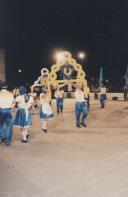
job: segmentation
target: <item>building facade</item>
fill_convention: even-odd
[[[2,49],[0,49],[0,80],[6,80],[6,75],[5,62],[5,51]]]

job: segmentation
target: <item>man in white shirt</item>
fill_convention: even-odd
[[[9,145],[11,141],[12,133],[13,117],[12,119],[11,108],[12,108],[14,103],[14,99],[13,94],[10,93],[7,89],[7,85],[5,81],[1,81],[0,84],[0,137],[1,141],[7,145]]]
[[[100,100],[101,108],[104,108],[105,106],[105,101],[107,100],[106,91],[106,87],[104,86],[103,85],[100,89]]]
[[[76,127],[80,128],[81,126],[86,127],[88,126],[85,124],[87,115],[87,102],[84,98],[84,93],[81,89],[80,87],[77,87],[74,95],[75,95],[76,104],[75,105],[76,121]]]
[[[61,111],[62,114],[63,110],[63,104],[64,100],[63,102],[64,98],[64,90],[63,92],[62,88],[58,87],[56,91],[55,91],[56,105],[58,115]]]

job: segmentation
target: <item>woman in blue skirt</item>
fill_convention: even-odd
[[[41,104],[40,109],[40,118],[42,121],[42,130],[45,132],[47,132],[47,121],[53,119],[54,116],[52,110],[50,103],[51,102],[51,98],[50,94],[47,90],[45,91],[44,89],[43,93],[40,94],[40,106]]]
[[[20,93],[20,95],[16,97],[15,101],[16,101],[17,104],[18,102],[18,108],[15,119],[14,124],[15,126],[20,128],[21,129],[22,141],[23,143],[27,143],[27,140],[29,136],[28,131],[28,129],[32,123],[31,115],[30,114],[29,109],[31,106],[33,102],[33,98],[27,94],[27,88],[24,86],[22,86],[19,91]]]

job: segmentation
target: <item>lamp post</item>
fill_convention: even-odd
[[[103,68],[101,66],[100,70],[99,83],[99,88],[102,87],[103,83]]]
[[[127,67],[125,77],[125,86],[128,91],[128,65]]]

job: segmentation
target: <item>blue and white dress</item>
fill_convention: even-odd
[[[20,96],[16,97],[15,101],[17,102],[19,107],[16,114],[14,122],[14,125],[17,127],[25,128],[30,127],[30,126],[32,123],[32,121],[30,113],[28,109],[29,109],[33,102],[33,98],[31,97],[29,98],[27,102],[25,102],[25,95],[18,95]]]
[[[52,109],[49,103],[50,103],[49,97],[47,100],[45,97],[45,100],[41,99],[41,96],[43,96],[43,92],[40,96],[40,100],[43,100],[41,101],[40,112],[40,119],[43,120],[50,120],[54,118],[54,116],[52,110]]]

